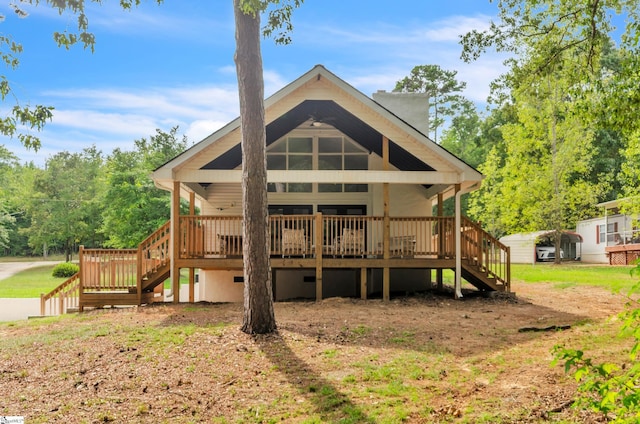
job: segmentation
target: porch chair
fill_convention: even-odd
[[[333,243],[334,251],[334,255],[339,254],[343,257],[346,255],[359,255],[364,258],[364,232],[360,228],[359,230],[347,228],[343,228],[342,235],[335,238]]]
[[[304,229],[294,229],[282,228],[282,257],[288,254],[289,256],[294,255],[302,255],[304,259],[306,252],[306,241]]]

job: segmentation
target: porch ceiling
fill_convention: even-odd
[[[333,101],[329,100],[306,100],[267,125],[266,130],[266,142],[268,146],[310,119],[332,126],[369,151],[382,157],[382,134],[360,119]],[[409,171],[432,171],[436,170],[390,140],[389,145],[389,159],[391,164],[400,170]],[[241,145],[237,145],[204,166],[200,169],[233,169],[241,165]]]

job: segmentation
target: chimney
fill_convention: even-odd
[[[372,94],[372,98],[378,103],[412,126],[425,135],[429,136],[429,96],[425,93],[386,92],[385,90],[381,90]]]

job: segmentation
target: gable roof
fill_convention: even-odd
[[[374,100],[359,91],[319,64],[306,73],[265,100],[265,115],[267,139],[267,146],[276,141],[311,118],[320,122],[326,122],[368,150],[382,156],[382,140],[385,135],[389,140],[389,160],[394,167],[402,171],[426,171],[423,185],[430,188],[431,195],[448,188],[454,180],[464,188],[476,187],[482,179],[482,174],[431,140],[425,135]],[[231,122],[157,169],[152,176],[158,185],[170,188],[169,181],[177,180],[190,183],[211,184],[209,176],[214,177],[216,170],[230,170],[238,167],[241,162],[240,137],[240,117]],[[446,178],[434,176],[444,173],[450,176]],[[451,178],[452,173],[458,177]]]

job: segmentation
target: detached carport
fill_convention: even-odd
[[[511,248],[511,263],[533,263],[537,262],[537,258],[536,247],[543,247],[554,246],[553,239],[554,231],[545,230],[527,233],[519,233],[501,237],[500,241]],[[563,260],[580,260],[582,243],[582,236],[577,233],[569,231],[563,231],[561,237],[561,248],[564,254]]]

